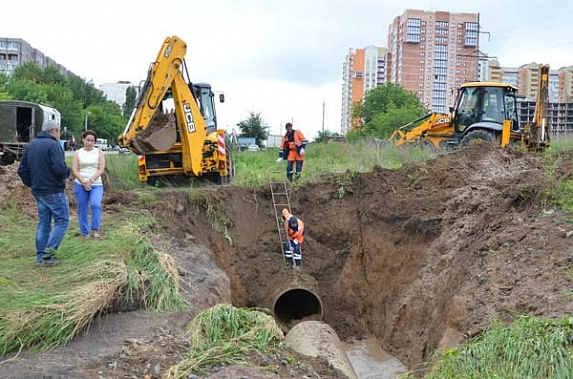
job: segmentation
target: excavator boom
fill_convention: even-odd
[[[185,58],[187,44],[176,36],[165,38],[155,61],[150,65],[147,76],[129,121],[124,131],[118,138],[118,144],[141,156],[139,165],[140,179],[148,181],[153,178],[182,175],[199,177],[208,174],[214,174],[220,179],[229,178],[233,171],[228,169],[232,161],[231,151],[226,148],[226,136],[224,130],[216,130],[216,124],[213,94],[208,84],[193,85],[183,77],[183,71],[186,71]],[[169,111],[164,104],[167,98],[173,99],[173,110]]]

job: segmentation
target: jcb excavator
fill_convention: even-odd
[[[431,113],[396,129],[389,139],[397,146],[408,144],[425,144],[439,149],[466,145],[479,141],[495,142],[504,147],[510,144],[518,144],[529,150],[539,151],[549,146],[550,139],[549,126],[547,121],[548,101],[549,65],[539,65],[539,85],[534,116],[532,122],[522,126],[519,125],[516,94],[518,89],[510,84],[491,82],[472,82],[461,85],[454,107],[450,109],[451,114],[443,114]]]
[[[176,36],[166,38],[155,60],[150,66],[147,76],[129,121],[124,131],[118,138],[118,145],[129,149],[139,155],[138,164],[140,180],[154,185],[158,180],[166,182],[178,182],[192,178],[205,178],[218,183],[225,183],[231,180],[234,175],[234,160],[225,130],[217,129],[214,95],[210,85],[205,83],[195,84],[190,82],[184,58],[186,51],[186,43]],[[224,102],[224,97],[221,93],[220,102]],[[184,69],[187,79],[183,76]]]

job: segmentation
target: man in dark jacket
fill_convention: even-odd
[[[59,142],[60,134],[60,125],[54,120],[48,120],[44,124],[40,133],[28,145],[20,162],[18,173],[23,183],[31,189],[37,203],[38,211],[38,223],[36,233],[36,262],[41,265],[50,265],[60,262],[54,255],[66,233],[69,223],[69,202],[65,190],[66,182],[70,172],[65,163],[64,152]],[[52,229],[52,219],[55,223]]]

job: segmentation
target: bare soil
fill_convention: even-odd
[[[573,248],[571,216],[549,207],[545,200],[549,186],[542,156],[481,145],[441,156],[423,165],[410,165],[398,170],[375,168],[373,172],[355,175],[325,176],[321,183],[291,187],[290,198],[292,211],[304,220],[308,230],[303,249],[303,271],[317,280],[325,321],[345,340],[375,335],[383,349],[414,370],[438,349],[453,346],[481,332],[495,316],[508,322],[523,314],[556,319],[573,313],[573,301],[566,291],[572,289]],[[201,310],[222,301],[238,306],[272,307],[276,284],[290,279],[292,272],[285,269],[279,246],[271,193],[269,187],[247,188],[224,186],[205,190],[200,197],[166,190],[160,203],[146,207],[165,225],[161,235],[154,236],[156,247],[172,254],[179,266],[184,296],[192,306],[191,311],[157,315],[139,311],[108,315],[95,321],[89,330],[64,347],[45,353],[4,357],[0,369],[4,378],[57,378],[75,377],[126,378],[159,377],[169,365],[180,360],[187,344],[179,335],[188,321]],[[276,364],[281,368],[278,374],[237,367],[221,367],[211,373],[208,378],[303,378],[334,378],[343,376],[322,360],[302,358],[300,367],[286,367],[283,357],[251,357],[261,365]],[[0,172],[0,203],[14,200],[23,214],[35,215],[35,202],[19,181],[13,168],[1,167]],[[106,213],[134,207],[134,195],[109,188],[105,197]],[[573,172],[573,153],[562,153],[553,174],[557,179],[571,179]]]

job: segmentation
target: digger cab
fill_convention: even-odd
[[[213,133],[218,129],[217,124],[217,120],[215,108],[215,97],[210,84],[206,83],[195,83],[190,85],[199,107],[207,126],[207,134]],[[220,93],[219,100],[220,102],[224,102],[224,95]]]
[[[503,83],[487,82],[473,82],[462,85],[459,91],[456,105],[452,111],[454,128],[456,134],[460,136],[464,135],[472,130],[479,129],[487,130],[496,134],[501,132],[504,120],[510,120],[512,125],[511,129],[515,131],[519,129],[517,114],[517,107],[516,96],[517,88],[511,85]]]

